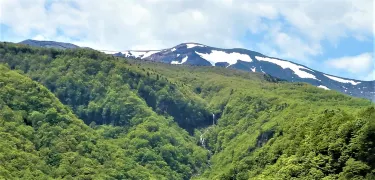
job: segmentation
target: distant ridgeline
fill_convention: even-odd
[[[161,62],[171,64],[200,65],[198,66],[218,66],[228,68],[233,68],[248,71],[266,73],[272,76],[292,82],[305,82],[327,90],[334,90],[356,97],[360,97],[369,99],[375,102],[375,81],[362,81],[338,77],[320,72],[299,64],[277,58],[269,57],[257,52],[244,49],[223,49],[211,47],[196,43],[184,43],[168,49],[158,50],[132,51],[115,52],[107,51],[102,51],[102,52],[119,56],[147,60]]]
[[[179,65],[183,64],[187,65],[214,66],[238,69],[246,71],[266,73],[274,77],[292,82],[305,82],[326,90],[335,90],[348,95],[369,99],[375,102],[375,81],[363,81],[339,77],[320,72],[299,64],[277,58],[269,57],[257,52],[239,48],[231,49],[224,49],[212,47],[196,43],[184,43],[171,48],[160,50],[151,50],[131,51],[133,50],[119,52],[113,51],[100,51],[107,54],[111,54],[118,57],[125,57],[129,58],[140,59]],[[19,43],[39,47],[45,47],[63,49],[81,48],[73,44],[60,42],[48,41],[26,40]]]
[[[78,46],[73,44],[60,42],[48,41],[40,41],[32,40],[28,39],[18,43],[28,45],[32,46],[37,47],[53,48],[62,49],[66,49],[81,48]]]
[[[86,48],[43,48],[11,43],[0,43],[0,179],[208,179],[375,179],[375,105],[370,100],[352,97],[336,91],[329,91],[315,86],[331,88],[336,84],[341,83],[350,90],[349,86],[364,89],[366,82],[340,78],[321,73],[293,63],[263,56],[255,53],[249,57],[238,49],[231,53],[218,51],[203,52],[204,45],[184,44],[164,52],[180,52],[181,59],[175,59],[167,63],[155,62],[157,57],[166,55],[162,52],[145,54],[153,61],[117,57]],[[300,82],[291,83],[257,71],[280,70],[281,75],[290,76],[297,81],[303,79],[329,83],[316,85]],[[197,61],[202,55],[209,66],[181,66],[169,64],[191,63],[195,56]],[[220,63],[210,56],[218,52],[221,57],[227,57],[228,62]],[[256,72],[252,73],[227,67],[252,68]],[[212,62],[219,63],[220,67],[212,67]],[[233,59],[232,55],[243,60]],[[189,55],[187,50],[194,49]]]

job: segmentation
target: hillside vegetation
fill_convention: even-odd
[[[264,74],[243,72],[238,70],[213,67],[178,66],[112,57],[93,50],[83,49],[63,50],[36,48],[10,43],[0,43],[0,82],[0,134],[2,138],[0,149],[0,177],[7,179],[76,179],[270,179],[375,179],[375,105],[367,100],[354,98],[332,91],[328,91],[303,83],[288,83]]]

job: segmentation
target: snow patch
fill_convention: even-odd
[[[245,54],[241,54],[236,52],[228,53],[222,51],[212,50],[211,53],[207,54],[201,53],[195,51],[195,53],[202,57],[204,59],[205,59],[210,62],[212,66],[215,66],[215,63],[220,62],[226,62],[230,65],[236,64],[238,60],[244,61],[247,62],[252,62],[252,60],[249,56]]]
[[[173,48],[172,47],[171,52],[173,52],[177,49],[175,48]]]
[[[187,48],[192,48],[197,46],[200,47],[206,47],[204,45],[196,44],[186,44]]]
[[[257,59],[261,61],[265,61],[270,62],[276,64],[284,69],[288,68],[292,70],[295,74],[301,78],[306,78],[315,79],[321,81],[314,76],[314,75],[301,70],[301,69],[305,69],[314,72],[313,70],[309,69],[299,65],[297,65],[293,63],[286,61],[276,59],[265,57],[256,56],[256,60]]]
[[[323,75],[327,77],[328,77],[328,78],[338,82],[345,83],[351,83],[353,85],[357,85],[361,83],[362,82],[356,82],[352,80],[348,80],[332,76],[324,74]]]
[[[172,61],[171,64],[181,64],[185,63],[188,59],[188,56],[185,56],[182,60],[181,62],[177,61]]]
[[[147,51],[128,51],[124,52],[120,52],[123,54],[127,57],[132,56],[136,57],[134,58],[139,58],[143,56],[143,55],[147,53]]]
[[[181,56],[179,55],[181,54],[177,54],[177,57]]]
[[[260,67],[262,73],[265,73],[262,69],[261,65]]]
[[[160,52],[161,51],[155,50],[151,51],[128,51],[120,52],[126,56],[124,57],[134,56],[135,58],[139,58],[143,59],[152,55],[153,54]]]
[[[126,56],[124,57],[129,57],[130,56],[129,51],[125,51],[127,52],[120,52]]]
[[[254,68],[251,68],[252,72],[256,72],[256,67],[252,67]]]
[[[148,51],[147,53],[143,54],[142,59],[143,59],[152,55],[153,54],[160,52],[161,51]]]
[[[139,51],[130,51],[131,54],[137,58],[138,58],[145,54],[147,52]]]
[[[188,59],[188,56],[186,56],[182,59],[181,64],[185,63]]]
[[[327,87],[322,85],[320,85],[316,87],[321,88],[327,90],[331,90]]]
[[[119,52],[115,51],[110,51],[104,50],[100,50],[100,52],[102,52],[106,54],[115,54]]]

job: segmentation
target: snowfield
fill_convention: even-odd
[[[106,54],[115,54],[119,52],[115,51],[110,51],[104,50],[100,50],[100,52],[102,52]]]
[[[316,87],[321,88],[327,90],[331,90],[327,87],[322,85],[320,85]]]
[[[188,49],[191,48],[198,46],[199,47],[206,47],[204,45],[196,44],[186,44],[186,45]]]
[[[301,78],[306,78],[315,79],[321,81],[314,76],[314,75],[309,73],[300,69],[305,69],[314,72],[313,70],[309,69],[299,65],[297,65],[293,63],[286,61],[284,61],[267,57],[265,57],[255,56],[256,59],[260,61],[264,61],[268,62],[273,63],[283,68],[284,69],[288,68],[292,70],[295,74]]]
[[[185,56],[182,60],[181,62],[177,61],[172,61],[171,64],[181,64],[185,63],[188,59],[188,56]]]
[[[160,52],[161,51],[148,51],[148,52],[143,54],[142,59],[143,59],[152,55],[153,54]]]
[[[251,69],[252,72],[256,72],[256,67],[254,67],[252,68]]]
[[[345,83],[349,83],[353,85],[357,85],[361,83],[362,82],[356,82],[352,80],[347,80],[340,78],[324,74],[323,75],[327,77],[328,77],[328,78],[338,82]]]
[[[130,55],[131,53],[134,57],[139,58],[147,52],[144,51],[128,51]]]
[[[215,66],[215,63],[220,62],[226,62],[230,65],[236,64],[238,60],[239,60],[247,62],[252,62],[252,60],[249,55],[237,53],[238,52],[228,53],[227,53],[223,51],[212,50],[210,54],[200,53],[195,51],[195,53],[202,57],[204,59],[210,62],[212,66]]]

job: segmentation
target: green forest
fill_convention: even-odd
[[[375,179],[375,104],[368,100],[351,97],[338,92],[321,89],[305,83],[291,83],[260,73],[252,73],[238,70],[213,67],[174,65],[115,57],[93,50],[85,48],[61,50],[49,48],[36,48],[24,45],[0,42],[0,179],[153,179],[157,180],[168,179],[229,179],[307,179]]]

